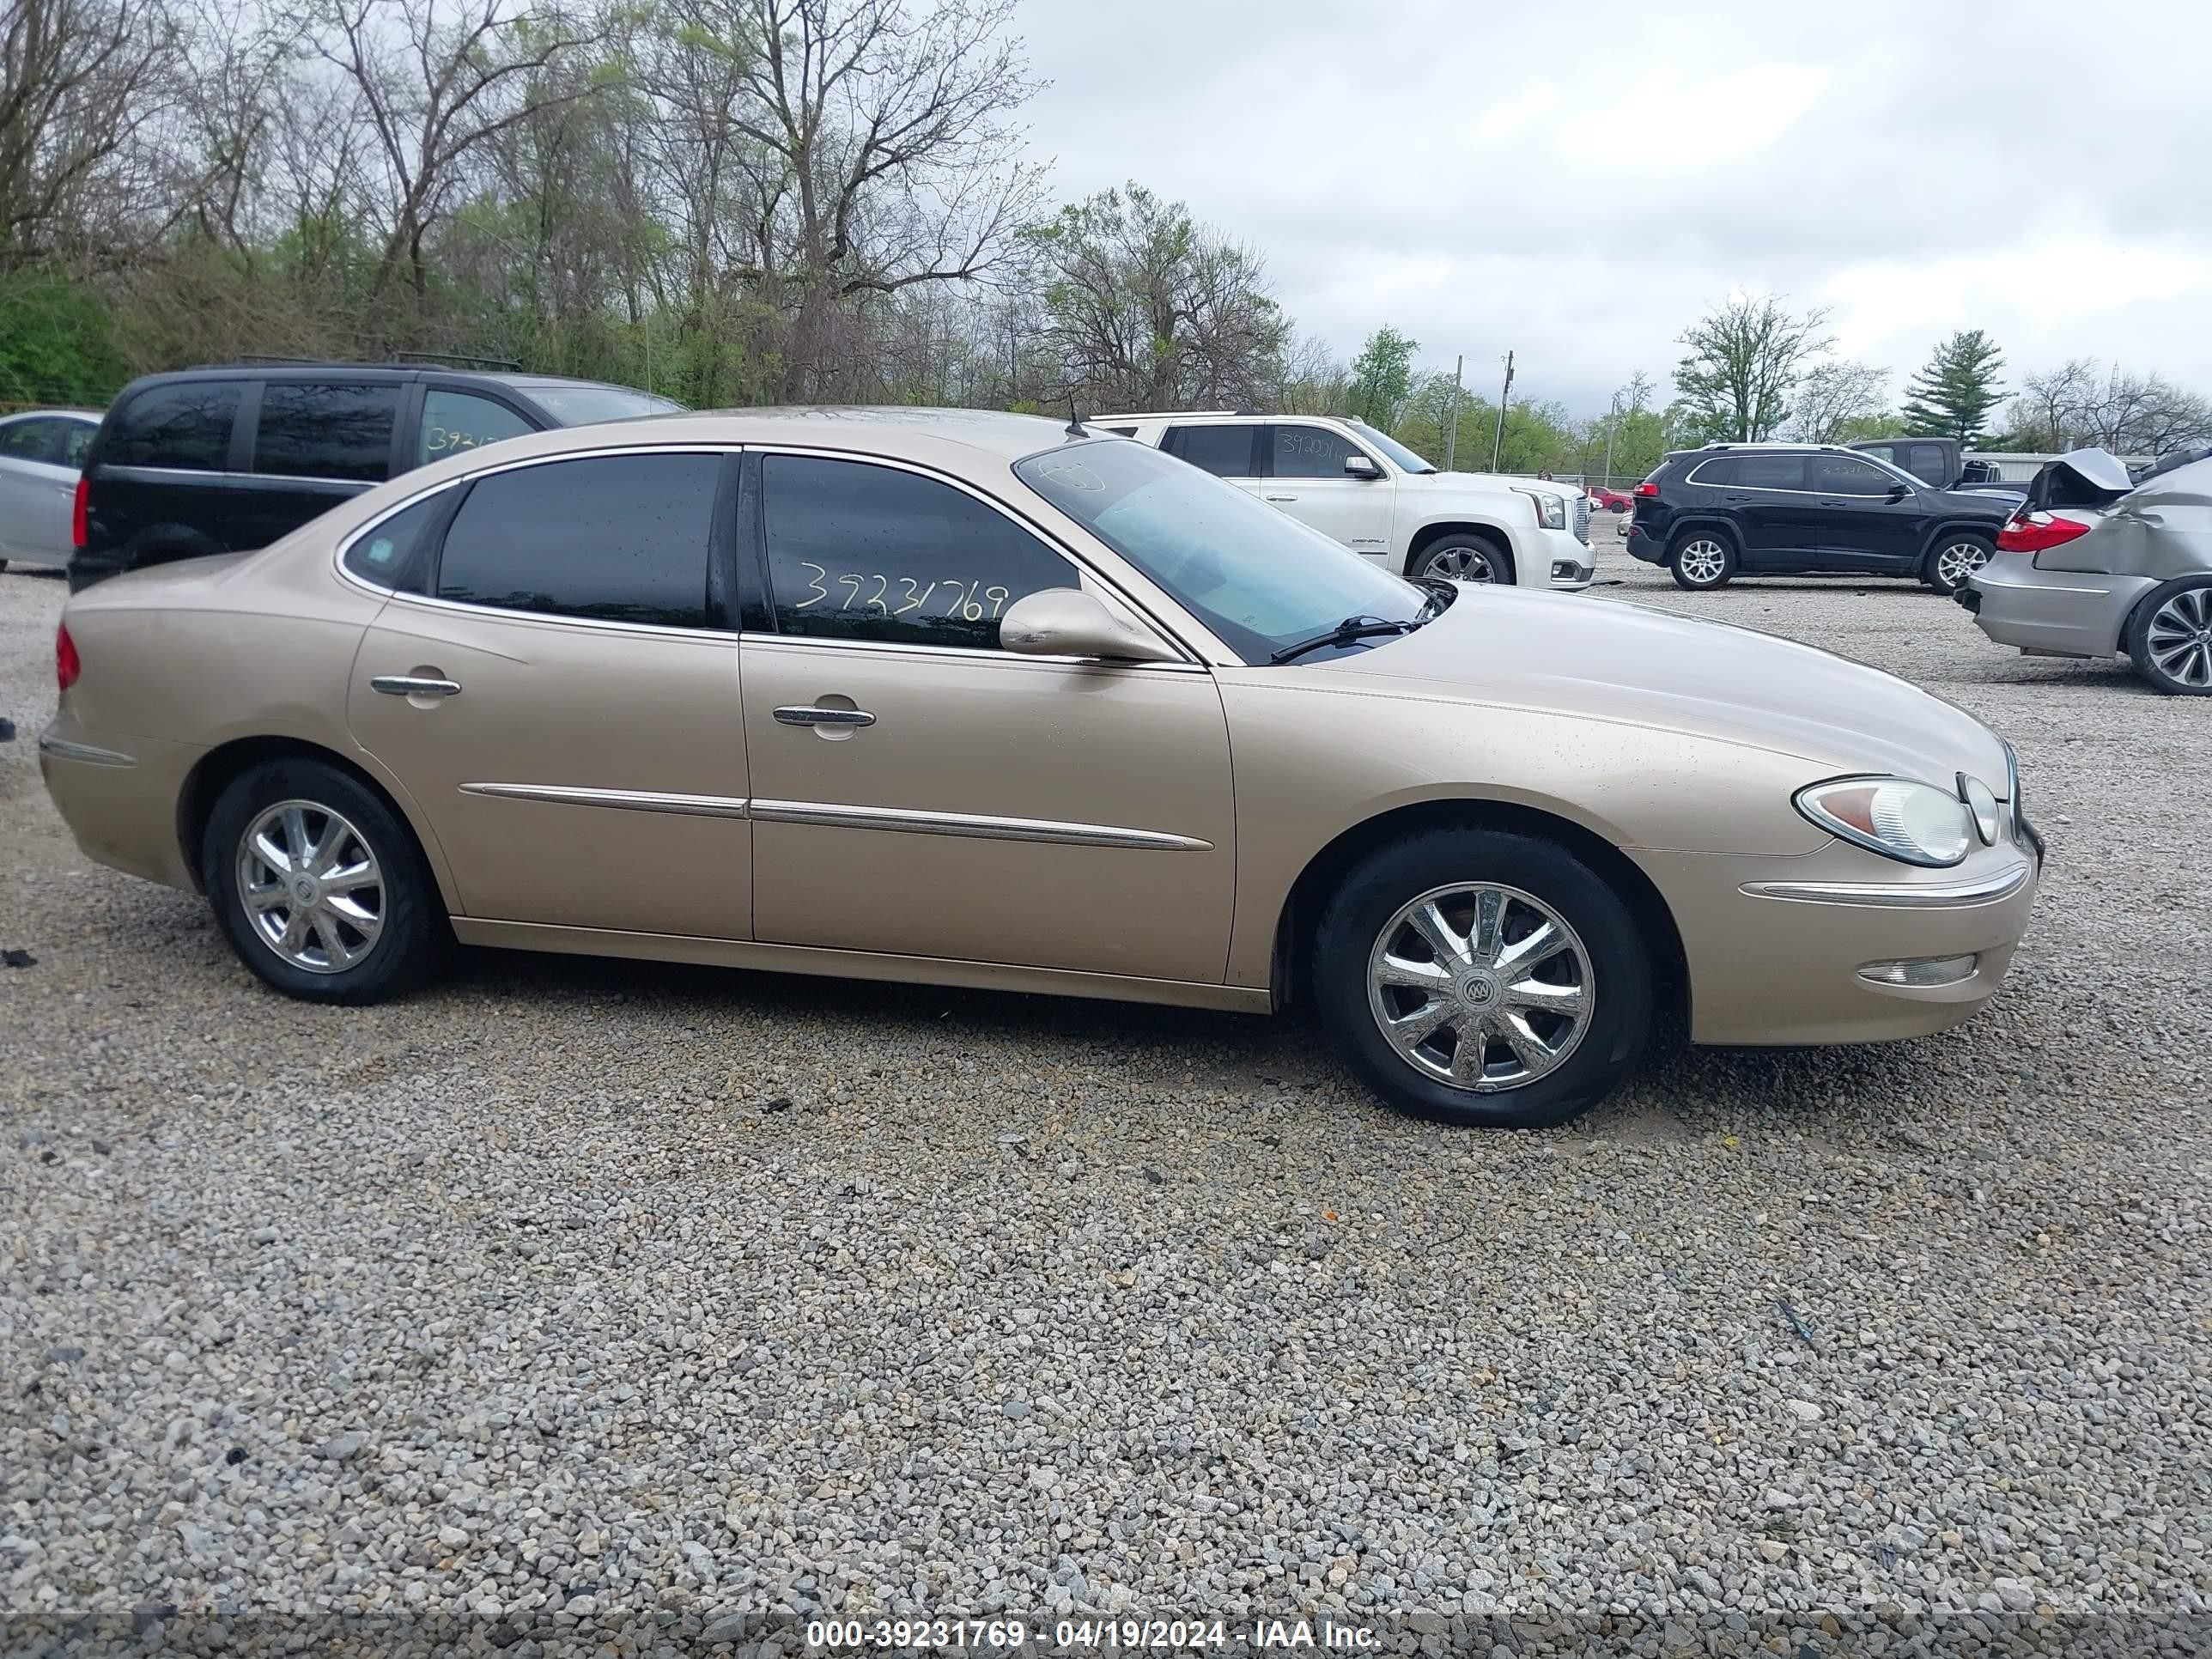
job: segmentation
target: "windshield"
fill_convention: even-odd
[[[1140,443],[1116,439],[1073,444],[1018,462],[1013,471],[1030,489],[1088,529],[1182,605],[1248,663],[1264,663],[1277,651],[1334,629],[1346,617],[1366,616],[1386,622],[1413,621],[1422,615],[1425,592],[1225,482]]]
[[[610,386],[526,381],[512,382],[517,389],[525,392],[564,425],[580,425],[641,416],[684,412],[684,405],[667,398],[629,388]]]
[[[1365,440],[1381,450],[1401,469],[1410,473],[1420,474],[1437,472],[1438,469],[1407,447],[1363,422],[1355,420],[1346,422]]]

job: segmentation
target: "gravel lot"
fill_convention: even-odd
[[[1902,1045],[1826,1052],[1676,1050],[1582,1123],[1539,1135],[1442,1133],[1372,1105],[1301,1029],[1230,1016],[489,953],[423,1000],[358,1012],[283,1002],[236,966],[199,902],[92,866],[70,843],[37,779],[59,580],[0,575],[0,934],[35,963],[0,969],[0,1596],[17,1638],[69,1615],[170,1607],[172,1639],[280,1636],[325,1613],[395,1613],[375,1651],[430,1640],[600,1652],[763,1634],[791,1617],[1082,1613],[1329,1615],[1436,1651],[1839,1651],[1839,1629],[1888,1632],[1869,1651],[1954,1653],[1985,1623],[2051,1651],[2137,1651],[2212,1640],[2212,1295],[2206,1237],[2212,934],[2201,850],[2212,811],[2212,705],[2157,698],[2112,667],[2032,662],[1985,644],[1962,611],[1908,585],[1758,582],[1693,599],[1626,557],[1601,514],[1602,603],[1630,599],[1783,632],[1906,674],[2012,736],[2052,860],[2034,933],[1999,1005],[1963,1030]]]

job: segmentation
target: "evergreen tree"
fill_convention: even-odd
[[[1911,434],[1950,437],[1968,444],[1978,439],[1986,431],[1990,416],[2005,395],[1997,378],[2004,362],[1996,346],[1982,330],[1960,331],[1936,349],[1930,359],[1909,384],[1903,414]]]

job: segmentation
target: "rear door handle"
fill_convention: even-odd
[[[830,726],[852,727],[862,727],[872,725],[877,718],[872,713],[862,709],[807,705],[780,707],[773,710],[775,721],[794,726]]]
[[[459,683],[446,678],[413,676],[379,676],[372,678],[370,684],[374,691],[389,696],[410,696],[450,697],[459,694],[463,689]]]
[[[1273,503],[1283,503],[1295,501],[1300,498],[1294,495],[1267,495],[1262,497],[1267,501]]]

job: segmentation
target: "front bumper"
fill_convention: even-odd
[[[2123,630],[2137,602],[2159,584],[2148,577],[2038,568],[2029,558],[2002,553],[1979,569],[1954,597],[1973,614],[1980,629],[1991,641],[2033,653],[2090,658],[2109,657],[2119,652]]]
[[[1590,586],[1595,579],[1596,558],[1594,550],[1569,531],[1540,530],[1532,532],[1528,545],[1516,552],[1519,572],[1542,573],[1542,580],[1528,580],[1525,585],[1547,586],[1553,591],[1578,591]]]
[[[1811,855],[1773,857],[1632,851],[1632,855],[1666,897],[1681,937],[1690,982],[1691,1039],[1703,1043],[1773,1045],[1878,1042],[1926,1035],[1963,1022],[1996,996],[2028,926],[2044,860],[2041,837],[2021,820],[2005,838],[1949,871],[1896,866],[1839,842]],[[1880,963],[1922,963],[1972,957],[1971,969],[1935,984],[1877,983],[1863,971]]]

